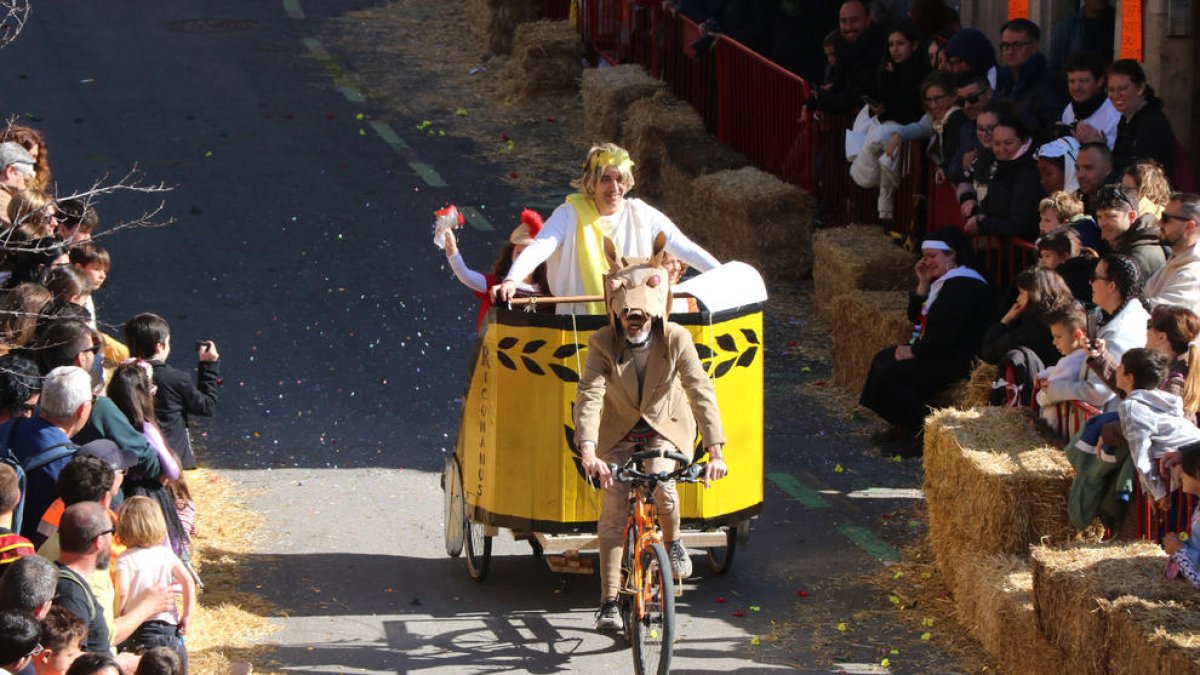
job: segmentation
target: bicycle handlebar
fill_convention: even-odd
[[[623,483],[647,483],[652,484],[674,480],[681,483],[701,483],[707,464],[705,463],[690,464],[669,472],[643,472],[633,465],[639,453],[635,453],[633,461],[625,467],[610,463],[609,468],[615,481]],[[660,453],[656,451],[644,451],[650,453],[649,457],[657,457],[661,456],[678,461],[686,462],[687,458],[677,453]]]
[[[660,457],[673,460],[687,466],[691,460],[687,456],[675,451],[649,450],[641,450],[633,453],[631,459],[635,461]]]

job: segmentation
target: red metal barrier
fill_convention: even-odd
[[[809,86],[802,78],[769,61],[736,40],[722,36],[712,47],[718,93],[716,135],[719,141],[746,155],[756,166],[784,180],[796,182],[802,173],[801,166],[804,158],[795,151],[803,132],[804,105],[809,95]]]
[[[682,14],[673,13],[663,15],[656,31],[663,41],[661,77],[667,84],[674,96],[690,104],[695,108],[710,131],[717,129],[717,97],[716,76],[712,48],[700,54],[692,46],[701,36],[700,27]]]

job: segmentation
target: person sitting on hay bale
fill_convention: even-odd
[[[929,404],[950,384],[968,376],[985,331],[992,318],[993,299],[986,280],[972,268],[971,246],[957,227],[946,227],[933,231],[921,244],[921,257],[916,264],[917,288],[910,295],[908,313],[915,326],[909,343],[881,350],[872,361],[859,403],[874,411],[891,424],[893,428],[876,440],[884,443],[885,455],[919,456],[923,449],[922,426]]]
[[[571,184],[582,192],[570,195],[552,214],[536,237],[517,258],[501,283],[492,287],[492,295],[499,302],[509,301],[514,295],[519,283],[545,261],[550,293],[555,296],[603,296],[603,274],[608,270],[603,250],[605,236],[615,242],[619,254],[626,257],[649,258],[657,235],[665,235],[667,252],[703,273],[720,265],[711,254],[685,236],[668,217],[640,199],[626,199],[626,193],[634,187],[633,162],[626,150],[608,142],[591,148],[584,163],[582,176]],[[560,314],[605,314],[603,301],[584,304],[558,303],[556,312]]]

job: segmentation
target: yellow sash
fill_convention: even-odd
[[[567,201],[575,210],[577,218],[576,241],[576,252],[584,295],[603,295],[603,276],[608,270],[608,262],[603,251],[603,239],[605,235],[605,229],[601,222],[601,217],[589,196],[577,193],[568,196]],[[603,302],[587,303],[585,312],[589,314],[607,314]]]

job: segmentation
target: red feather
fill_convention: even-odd
[[[543,220],[540,214],[533,210],[526,208],[522,212],[519,220],[528,227],[530,236],[535,238],[543,227]]]

